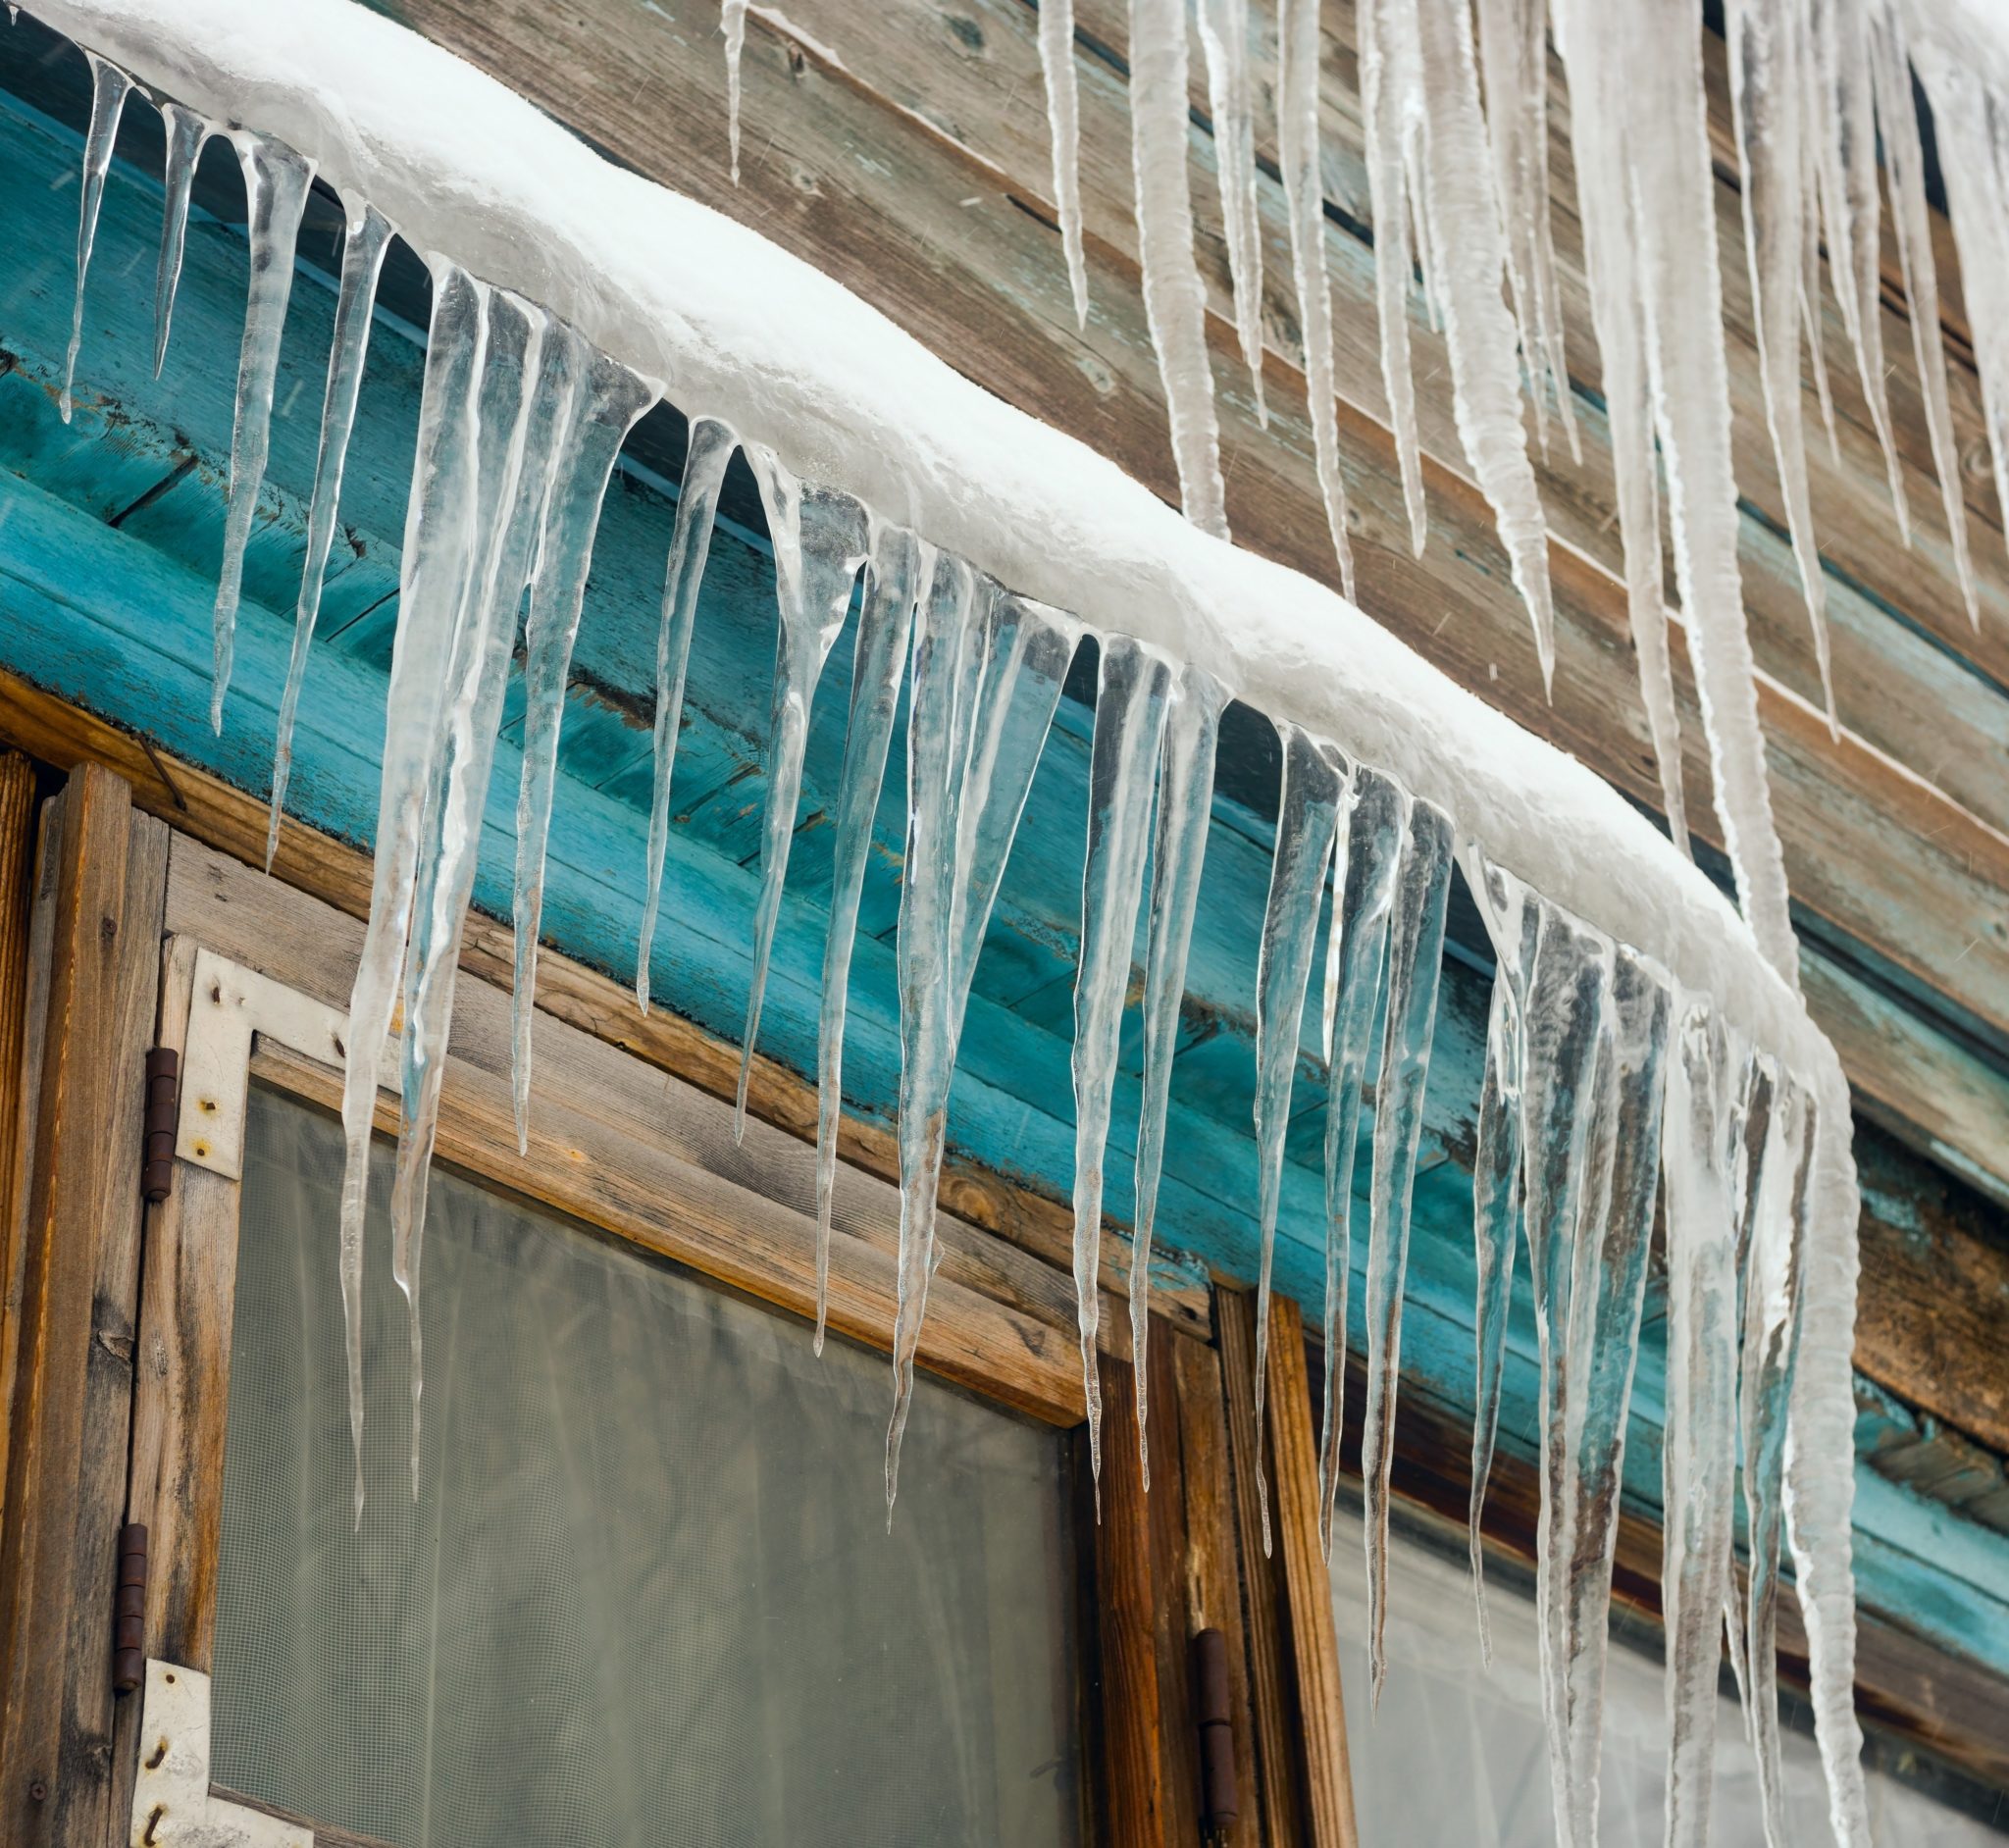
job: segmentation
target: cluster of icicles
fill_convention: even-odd
[[[1494,864],[1450,817],[1338,746],[1288,724],[1271,886],[1258,950],[1259,1409],[1266,1375],[1268,1285],[1303,1013],[1327,919],[1318,1018],[1329,1096],[1326,1137],[1324,1538],[1338,1487],[1355,1156],[1372,1100],[1364,1447],[1378,1689],[1401,1302],[1453,860],[1461,859],[1497,953],[1476,1151],[1477,1417],[1473,1441],[1472,1562],[1484,1633],[1479,1518],[1497,1426],[1518,1225],[1524,1226],[1539,1339],[1543,1508],[1538,1570],[1548,1727],[1560,1838],[1595,1841],[1602,1671],[1625,1434],[1657,1196],[1665,1199],[1671,1333],[1665,1434],[1670,1841],[1702,1842],[1726,1627],[1765,1782],[1769,1839],[1780,1818],[1775,1635],[1788,1515],[1840,1838],[1866,1841],[1850,1668],[1846,1427],[1820,1432],[1794,1393],[1802,1322],[1826,1328],[1838,1291],[1809,1258],[1810,1180],[1820,1123],[1809,1091],[1648,959],[1569,915]],[[392,1199],[393,1269],[410,1305],[414,1495],[419,1490],[420,1259],[430,1163],[466,910],[505,689],[527,593],[524,767],[518,804],[514,1073],[519,1135],[526,1134],[542,870],[555,788],[556,747],[601,498],[627,433],[657,390],[537,305],[429,257],[434,285],[420,424],[403,548],[369,928],[350,1004],[340,1267],[360,1519],[362,1219],[378,1082],[392,1031],[402,1108]],[[736,450],[750,464],[766,511],[780,614],[742,1114],[820,670],[856,600],[856,637],[821,991],[817,1235],[819,1351],[823,1333],[847,979],[868,844],[903,688],[908,822],[898,934],[901,1188],[894,1410],[885,1461],[890,1511],[934,1264],[936,1200],[951,1086],[972,972],[1082,623],[1013,591],[694,412],[660,611],[654,778],[637,997],[644,1009],[685,671],[722,478]],[[1131,638],[1100,636],[1073,1063],[1077,1131],[1074,1274],[1091,1436],[1101,1464],[1096,1362],[1101,1195],[1121,1027],[1140,913],[1146,925],[1143,1077],[1129,1290],[1142,1445],[1152,1230],[1225,688]],[[246,128],[228,129],[245,173],[251,276],[233,432],[227,552],[215,610],[220,715],[239,580],[260,476],[294,241],[313,171],[297,153]],[[390,225],[351,199],[291,668],[282,707],[271,825],[277,840],[287,751]],[[165,353],[195,160],[217,129],[170,102],[156,352]],[[130,79],[93,54],[77,286],[80,305],[101,191]],[[1749,1579],[1738,1603],[1732,1537],[1740,1454]]]
[[[1745,914],[1770,961],[1790,981],[1797,970],[1744,621],[1699,5],[1644,0],[1359,0],[1357,45],[1385,388],[1414,548],[1427,534],[1410,346],[1413,275],[1447,344],[1459,436],[1530,615],[1545,685],[1555,665],[1547,535],[1522,417],[1523,382],[1544,453],[1552,415],[1578,455],[1549,215],[1549,27],[1569,75],[1578,208],[1616,481],[1629,621],[1671,834],[1684,852],[1688,838],[1663,589],[1662,491],[1712,762],[1717,808]],[[1830,728],[1837,724],[1801,426],[1802,330],[1831,445],[1835,430],[1819,329],[1823,244],[1907,544],[1911,529],[1892,436],[1880,327],[1879,136],[1932,453],[1958,575],[1971,617],[1980,620],[1948,395],[1913,67],[1931,99],[1941,142],[1999,495],[2009,508],[2009,215],[1997,86],[1920,0],[1727,0],[1726,28],[1761,372],[1789,536],[1802,581]],[[1196,525],[1225,535],[1223,485],[1189,181],[1188,9],[1185,0],[1129,0],[1129,89],[1142,293],[1162,378],[1182,504]],[[1346,595],[1355,591],[1335,418],[1333,340],[1320,173],[1319,0],[1275,0],[1274,145],[1290,246],[1317,479]],[[1255,34],[1250,0],[1196,0],[1237,336],[1264,423]],[[1041,0],[1038,35],[1050,113],[1055,193],[1076,315],[1087,321],[1072,0]],[[735,140],[747,0],[723,0]]]

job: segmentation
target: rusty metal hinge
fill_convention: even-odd
[[[1224,1836],[1237,1819],[1239,1806],[1232,1720],[1233,1707],[1226,1637],[1219,1628],[1201,1630],[1193,1639],[1196,1691],[1194,1707],[1199,1735],[1199,1764],[1201,1783],[1201,1818],[1204,1831],[1211,1840]]]
[[[115,1692],[123,1695],[139,1687],[145,1678],[145,1620],[148,1568],[149,1531],[144,1523],[129,1523],[122,1528],[119,1538],[114,1638],[113,1683]]]
[[[143,1199],[155,1205],[166,1200],[171,1190],[179,1115],[179,1052],[165,1047],[149,1051],[145,1063],[146,1095],[144,1117],[142,1184]]]

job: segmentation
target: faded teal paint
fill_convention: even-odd
[[[0,311],[0,343],[14,360],[0,385],[0,655],[11,668],[261,795],[268,788],[273,721],[297,581],[332,303],[327,279],[304,267],[282,358],[270,480],[247,567],[236,675],[222,736],[207,726],[210,599],[217,555],[245,256],[238,232],[199,217],[192,231],[167,377],[152,382],[146,338],[159,186],[122,160],[105,194],[74,425],[55,418],[54,364],[68,330],[77,135],[21,105],[0,102],[0,208],[18,263]],[[759,536],[728,527],[714,543],[692,666],[653,992],[714,1032],[739,1036],[765,789],[760,753],[773,646],[772,573]],[[956,1149],[1064,1200],[1073,1159],[1067,1066],[1090,714],[1065,703],[1047,749],[981,964],[951,1111]],[[671,492],[642,468],[621,475],[603,516],[566,729],[545,926],[554,945],[626,980],[633,970],[650,765],[644,729]],[[385,319],[374,343],[341,507],[344,523],[303,706],[292,796],[299,816],[358,846],[371,838],[401,526],[423,359],[413,331]],[[1210,848],[1161,1206],[1162,1238],[1200,1263],[1247,1278],[1255,1267],[1250,1210],[1253,950],[1268,869],[1268,825],[1222,799]],[[1405,1389],[1468,1406],[1473,1289],[1467,1151],[1483,1047],[1485,973],[1458,955],[1446,963],[1404,1334]],[[1949,1647],[2009,1668],[2008,1546],[1861,1470],[1859,1563],[1865,1599]],[[823,821],[841,751],[850,636],[831,659],[812,736],[761,1045],[798,1070],[812,1069],[830,831]],[[902,838],[903,772],[897,745],[868,874],[846,1061],[851,1107],[887,1117],[897,1091],[897,1018],[892,959]],[[1315,1313],[1322,1295],[1321,1087],[1307,1031],[1277,1259],[1277,1283]],[[1658,1509],[1663,1360],[1656,1301],[1639,1370],[1625,1482],[1636,1507]],[[513,707],[485,825],[477,903],[506,917],[517,757]],[[1516,1293],[1502,1441],[1527,1454],[1537,1432],[1531,1306],[1523,1277]],[[1137,1098],[1133,1018],[1111,1143],[1109,1209],[1127,1215]],[[1365,1213],[1356,1213],[1355,1269],[1365,1257]]]

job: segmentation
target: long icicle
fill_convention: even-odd
[[[134,85],[127,74],[93,52],[86,52],[92,78],[92,102],[82,160],[77,267],[77,283],[59,412],[66,426],[72,419],[74,378],[82,336],[85,287],[105,183],[126,100]]]
[[[1683,996],[1671,1048],[1662,1152],[1666,1198],[1669,1290],[1664,1479],[1663,1599],[1667,1639],[1665,1679],[1669,1739],[1665,1838],[1668,1848],[1704,1848],[1709,1832],[1725,1603],[1730,1592],[1736,1439],[1736,1289],[1729,1173],[1732,1058],[1726,1030],[1703,999]]]
[[[1377,1082],[1370,1191],[1370,1241],[1366,1274],[1368,1358],[1362,1456],[1365,1489],[1369,1603],[1371,1680],[1376,1700],[1386,1672],[1387,1547],[1403,1297],[1411,1220],[1412,1193],[1423,1118],[1422,1107],[1432,1042],[1451,877],[1453,835],[1448,817],[1430,802],[1412,802],[1390,910],[1384,1037]]]
[[[1559,1838],[1579,1848],[1596,1848],[1598,1782],[1613,1566],[1618,1532],[1626,1420],[1636,1361],[1658,1180],[1671,996],[1662,972],[1623,945],[1614,961],[1610,1036],[1601,1048],[1599,1086],[1588,1155],[1594,1186],[1584,1193],[1574,1237],[1568,1318],[1568,1355],[1563,1369],[1564,1492],[1561,1508],[1549,1512],[1553,1543],[1548,1552],[1558,1646],[1555,1675],[1570,1775],[1569,1808],[1557,1817]]]
[[[1267,428],[1267,406],[1262,377],[1262,254],[1249,53],[1250,21],[1248,0],[1201,0],[1197,16],[1208,74],[1222,218],[1241,351],[1249,370],[1259,425]]]
[[[1807,478],[1801,406],[1799,296],[1803,251],[1802,61],[1810,50],[1804,0],[1727,0],[1725,30],[1728,42],[1732,112],[1742,174],[1742,215],[1768,420],[1791,539],[1812,630],[1830,737],[1839,738],[1823,582]]]
[[[1339,461],[1330,295],[1326,263],[1322,182],[1319,162],[1319,8],[1316,0],[1280,0],[1277,93],[1279,161],[1287,213],[1316,472],[1329,534],[1340,568],[1343,593],[1352,601],[1356,595],[1345,488]]]
[[[1744,1616],[1745,1704],[1758,1763],[1765,1832],[1769,1848],[1781,1848],[1786,1838],[1777,1666],[1784,1456],[1789,1401],[1799,1343],[1804,1266],[1805,1199],[1812,1155],[1811,1121],[1800,1087],[1787,1083],[1773,1107],[1746,1276],[1740,1394],[1744,1495],[1748,1524],[1749,1572]]]
[[[560,323],[546,337],[563,342],[573,386],[563,423],[552,438],[551,487],[540,533],[525,636],[523,756],[516,814],[517,847],[513,886],[512,1092],[519,1150],[527,1151],[536,976],[545,867],[565,697],[602,499],[624,439],[656,396],[645,382]]]
[[[731,181],[736,187],[740,182],[742,68],[748,0],[721,0],[721,29],[725,42],[728,84],[728,121]]]
[[[838,491],[799,483],[764,445],[747,445],[766,513],[774,549],[780,620],[772,693],[759,894],[734,1120],[736,1141],[744,1134],[747,1103],[768,970],[794,834],[811,708],[825,663],[849,613],[855,582],[868,552],[867,514],[859,502]]]
[[[391,231],[388,221],[368,204],[351,199],[348,206],[341,275],[320,431],[305,557],[290,656],[278,722],[266,852],[268,872],[276,854],[291,761],[291,743],[309,651],[318,619],[326,567],[335,534],[346,453],[366,363],[377,286]]]
[[[1326,1356],[1319,1462],[1319,1532],[1321,1548],[1329,1559],[1338,1483],[1347,1351],[1353,1185],[1366,1074],[1384,976],[1388,933],[1410,804],[1399,785],[1365,766],[1356,766],[1336,832],[1334,890],[1323,983],[1321,1046],[1327,1068],[1325,1161],[1325,1286],[1323,1327]]]
[[[345,1149],[340,1213],[340,1270],[347,1355],[348,1404],[355,1469],[353,1514],[359,1526],[363,1508],[362,1276],[371,1142],[385,1045],[395,1014],[410,930],[421,832],[438,749],[442,696],[467,561],[474,503],[473,419],[485,335],[484,287],[451,263],[436,259],[424,386],[401,559],[399,608],[388,688],[370,914],[350,999],[342,1109]]]
[[[1476,19],[1487,126],[1499,210],[1505,233],[1509,283],[1540,443],[1547,449],[1545,380],[1573,461],[1580,461],[1580,442],[1571,403],[1556,275],[1549,203],[1546,0],[1477,0]]]
[[[1887,186],[1930,440],[1958,579],[1972,627],[1980,628],[1980,602],[1968,539],[1962,471],[1950,408],[1937,282],[1921,131],[1912,93],[1910,62],[1903,27],[1894,8],[1875,7],[1871,19],[1872,71]]]
[[[1409,306],[1413,257],[1410,195],[1411,151],[1420,131],[1419,49],[1414,0],[1362,0],[1357,11],[1357,42],[1370,203],[1375,242],[1375,281],[1381,342],[1381,367],[1414,552],[1420,557],[1427,534],[1410,346]],[[1315,45],[1315,0],[1286,0],[1293,7],[1309,7],[1314,16],[1310,30]]]
[[[1004,591],[960,560],[942,554],[916,626],[911,669],[908,735],[908,820],[897,947],[901,1043],[899,1119],[901,1208],[894,1351],[895,1398],[885,1465],[889,1523],[897,1494],[899,1463],[935,1256],[935,1217],[951,1086],[970,986],[991,909],[1080,632],[1075,619]]]
[[[1277,723],[1284,758],[1275,846],[1257,966],[1257,1077],[1255,1122],[1258,1148],[1260,1254],[1255,1392],[1257,1414],[1257,1479],[1265,1558],[1272,1546],[1265,1480],[1262,1464],[1272,1260],[1303,1008],[1314,955],[1320,903],[1333,851],[1349,767],[1336,749],[1288,722]]]
[[[1079,180],[1079,111],[1077,75],[1074,67],[1073,0],[1045,0],[1038,10],[1038,45],[1047,102],[1055,196],[1071,294],[1078,327],[1085,330],[1089,305],[1085,262]]]
[[[827,1320],[830,1241],[837,1166],[848,983],[861,894],[910,644],[916,605],[933,576],[933,550],[906,529],[875,518],[871,524],[867,586],[860,614],[838,799],[830,914],[823,964],[818,1048],[817,1216],[815,1353],[822,1354]]]
[[[1433,287],[1441,310],[1452,372],[1454,413],[1463,448],[1494,515],[1513,578],[1530,616],[1545,690],[1552,690],[1555,660],[1554,616],[1548,566],[1548,535],[1522,424],[1517,330],[1500,288],[1508,251],[1489,171],[1485,122],[1481,111],[1468,0],[1416,0],[1421,92],[1417,104],[1428,126],[1419,135]]]
[[[1076,1124],[1072,1257],[1093,1477],[1099,1494],[1101,1456],[1101,1396],[1097,1349],[1100,1301],[1100,1254],[1105,1161],[1122,1023],[1152,827],[1154,795],[1172,678],[1168,658],[1127,638],[1103,638],[1091,759],[1080,948],[1075,989],[1072,1071]]]
[[[1162,1168],[1171,1069],[1178,1043],[1187,962],[1207,846],[1220,716],[1227,695],[1205,670],[1189,665],[1183,669],[1165,727],[1159,775],[1146,955],[1143,1068],[1134,1182],[1135,1214],[1128,1285],[1142,1479],[1149,1488],[1148,1407],[1149,1296],[1158,1195]]]
[[[1205,294],[1196,263],[1188,167],[1188,52],[1185,0],[1129,0],[1133,171],[1143,296],[1166,401],[1181,505],[1188,520],[1208,533],[1228,537],[1212,379],[1207,346]]]
[[[269,449],[271,406],[292,279],[296,239],[315,165],[271,137],[237,129],[231,136],[242,171],[247,200],[250,275],[235,397],[223,560],[213,612],[214,668],[211,711],[212,727],[221,734],[225,701],[232,673],[244,554],[255,516]]]
[[[410,944],[405,963],[400,1067],[401,1119],[390,1203],[392,1276],[406,1298],[410,1356],[410,1468],[414,1503],[420,1497],[424,1376],[421,1264],[429,1179],[458,968],[459,947],[474,881],[482,822],[521,601],[545,495],[550,436],[571,380],[562,354],[543,365],[547,314],[500,290],[484,296],[486,335],[473,421],[475,481],[464,578],[460,585],[414,880]]]
[[[656,668],[656,699],[652,738],[653,772],[644,905],[640,927],[635,985],[639,1009],[646,1015],[650,1002],[650,964],[667,847],[673,766],[680,733],[689,652],[723,478],[739,439],[720,420],[699,416],[692,418],[661,603]]]
[[[211,130],[208,122],[197,113],[173,102],[161,104],[165,140],[163,230],[156,275],[153,375],[158,380],[163,368],[183,256],[192,186],[201,151]]]
[[[1539,924],[1539,906],[1518,880],[1485,861],[1474,846],[1467,860],[1468,876],[1496,955],[1476,1134],[1473,1217],[1475,1259],[1475,1394],[1468,1538],[1482,1659],[1491,1666],[1491,1631],[1485,1593],[1481,1519],[1497,1437],[1517,1239],[1520,1230],[1522,1181],[1521,1109],[1523,1020]]]

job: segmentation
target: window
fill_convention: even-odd
[[[832,1339],[819,1362],[802,1326],[443,1169],[433,1183],[424,1264],[424,1439],[420,1494],[410,1495],[406,1316],[388,1265],[389,1149],[375,1163],[366,1274],[366,1510],[351,1531],[352,1470],[335,1247],[342,1146],[338,1122],[279,1091],[254,1086],[246,1119],[213,1690],[212,1777],[232,1789],[404,1848],[526,1841],[661,1844],[713,1841],[1060,1843],[1078,1836],[1066,1440],[932,1381],[916,1399],[897,1517],[887,1534],[881,1469],[889,1392],[886,1360]]]

